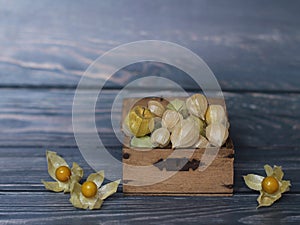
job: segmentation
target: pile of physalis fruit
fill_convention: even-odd
[[[131,137],[130,146],[140,148],[164,148],[169,145],[171,145],[172,149],[179,148],[205,148],[213,146],[220,147],[225,143],[228,137],[228,132],[229,124],[226,112],[222,105],[214,104],[208,104],[207,98],[201,94],[194,94],[185,100],[177,99],[171,100],[166,107],[158,101],[154,100],[149,100],[147,106],[136,105],[130,110],[122,125],[122,129],[126,136]]]
[[[108,197],[115,193],[121,180],[114,181],[107,184],[101,187],[102,183],[104,180],[104,170],[89,175],[84,183],[80,184],[79,182],[83,176],[83,170],[77,163],[73,163],[72,167],[71,169],[64,159],[56,154],[56,152],[51,151],[47,151],[46,155],[48,166],[48,172],[51,177],[56,181],[52,182],[47,182],[43,180],[42,181],[46,189],[56,192],[70,193],[70,201],[74,207],[78,208],[87,209],[97,209],[101,208],[103,201]]]

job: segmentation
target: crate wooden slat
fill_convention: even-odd
[[[126,136],[123,146],[123,192],[128,195],[168,195],[177,196],[190,195],[221,196],[231,196],[233,192],[234,174],[233,166],[234,160],[234,148],[230,137],[227,141],[220,149],[215,148],[199,149],[180,149],[174,150],[170,148],[160,149],[143,149],[130,147],[129,143],[130,139]],[[140,100],[134,99],[124,99],[122,116],[123,120],[133,105],[146,105],[151,98],[145,98]],[[164,99],[156,98],[156,100],[160,100],[165,106],[168,102]],[[221,101],[213,99],[209,101],[221,105]]]

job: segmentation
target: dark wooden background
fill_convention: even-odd
[[[300,2],[296,0],[227,0],[185,1],[173,0],[157,1],[135,0],[113,1],[68,1],[0,0],[0,209],[0,224],[202,224],[300,224],[300,186],[299,177],[300,155]],[[121,186],[117,194],[107,200],[100,211],[87,211],[74,209],[68,201],[68,195],[51,193],[45,190],[40,180],[48,178],[45,151],[49,149],[56,151],[69,162],[75,161],[82,165],[87,174],[93,171],[84,160],[77,147],[72,130],[72,105],[75,89],[83,73],[94,60],[108,50],[121,44],[145,39],[154,39],[174,42],[190,49],[203,58],[215,74],[224,92],[231,125],[230,134],[236,147],[234,197],[123,197]],[[154,63],[131,65],[118,72],[101,93],[101,104],[97,105],[96,117],[98,130],[105,145],[117,158],[121,159],[121,146],[110,127],[110,108],[115,96],[126,83],[135,79],[137,74],[167,74],[176,76],[186,90],[193,92],[198,91],[196,85],[177,69]],[[241,176],[250,173],[264,174],[263,165],[267,163],[281,165],[285,172],[285,178],[292,181],[292,190],[270,208],[256,209],[258,193],[247,189]],[[87,100],[93,91],[93,87],[86,87]]]

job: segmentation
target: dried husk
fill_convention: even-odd
[[[99,195],[101,200],[104,200],[113,194],[116,193],[118,187],[121,180],[119,180],[121,179],[114,181],[107,184],[103,186],[99,189]]]
[[[273,172],[273,176],[278,180],[282,180],[282,179],[284,175],[284,174],[281,167],[275,166],[274,165]]]
[[[153,148],[152,141],[151,143],[151,138],[148,136],[145,136],[141,137],[132,137],[130,144],[132,147],[141,148]]]
[[[170,102],[167,106],[166,108],[180,113],[183,117],[183,118],[187,118],[189,114],[188,110],[187,109],[185,101],[179,99],[175,99],[171,101]]]
[[[98,171],[97,173],[92,173],[88,176],[87,181],[91,181],[95,183],[98,186],[96,187],[100,187],[102,184],[104,180],[104,170],[100,170],[102,171]]]
[[[170,141],[170,133],[168,129],[163,127],[162,128],[156,129],[151,135],[151,140],[152,144],[154,147],[158,147],[162,148],[168,145]]]
[[[177,111],[177,112],[181,110],[181,109],[185,107],[185,102],[183,100],[177,99],[173,99],[175,100],[170,101],[168,105],[167,104],[167,109],[174,110],[172,111]]]
[[[192,120],[198,128],[200,135],[204,136],[206,135],[205,131],[206,125],[205,121],[204,121],[197,117],[192,115],[191,115],[186,119],[188,120]]]
[[[265,177],[254,174],[249,174],[245,176],[243,176],[243,177],[246,184],[249,188],[253,190],[260,191],[262,189],[262,185],[261,184],[264,178]]]
[[[155,127],[151,128],[149,129],[153,131],[162,127],[162,118],[158,117],[155,117],[154,120],[154,124],[153,122],[154,126]]]
[[[135,135],[131,132],[129,124],[129,113],[128,113],[125,118],[122,124],[122,130],[125,135],[129,137],[131,137]]]
[[[71,169],[71,174],[70,181],[71,179],[70,183],[71,182],[74,180],[78,181],[79,182],[83,176],[83,169],[76,163],[74,161]]]
[[[188,98],[187,98],[186,102],[186,106],[190,114],[191,114],[198,117],[203,120],[205,120],[205,115],[208,105],[208,104],[207,100],[205,96],[201,94],[195,94]]]
[[[266,164],[265,166],[264,164],[265,173],[266,171],[267,176],[271,176],[273,173],[273,169],[270,165]]]
[[[281,198],[281,193],[279,192],[275,194],[271,195],[261,190],[260,193],[259,198],[258,196],[257,201],[259,204],[257,207],[257,208],[265,206],[270,206],[276,201]]]
[[[165,110],[165,107],[159,102],[154,100],[150,100],[149,102],[148,100],[148,108],[152,113],[153,114],[158,117],[162,117],[163,114]]]
[[[291,184],[291,182],[290,181],[282,180],[280,182],[280,192],[283,193],[289,191]]]
[[[223,124],[219,123],[215,123],[208,125],[206,128],[206,137],[212,145],[213,145],[217,147],[221,147],[226,141],[228,137],[228,130]]]
[[[178,123],[171,134],[172,149],[173,148],[186,148],[194,146],[197,141],[198,141],[199,137],[199,132],[198,128],[193,121],[185,119]]]
[[[168,128],[167,129],[171,132],[172,132],[176,125],[180,123],[183,119],[182,115],[176,111],[170,110],[166,110],[163,115],[162,120],[162,127]]]
[[[150,130],[154,128],[154,119],[153,121],[154,116],[149,109],[141,106],[135,106],[129,113],[129,128],[132,134],[137,137],[141,137],[146,135],[152,132],[152,130]]]
[[[200,135],[198,140],[194,146],[196,148],[208,148],[210,145],[209,141],[204,137],[205,136]]]
[[[58,182],[47,182],[43,180],[42,181],[42,182],[47,190],[53,191],[56,192],[61,192],[65,190],[65,189],[67,190],[64,186],[60,186]]]
[[[229,128],[229,124],[228,120],[224,107],[220,105],[209,105],[205,116],[207,124],[217,123],[221,123],[227,128]]]

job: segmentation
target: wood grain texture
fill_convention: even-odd
[[[0,130],[0,146],[42,146],[51,148],[57,146],[77,146],[73,134],[72,119],[72,106],[74,95],[74,90],[46,89],[0,89]],[[227,109],[229,116],[229,121],[231,122],[230,135],[237,149],[244,147],[296,147],[300,145],[300,116],[298,112],[300,111],[300,94],[274,94],[252,93],[231,93],[225,93]],[[111,116],[112,104],[120,90],[103,90],[99,96],[95,113],[96,125],[101,139],[105,146],[111,146],[120,147],[121,144],[116,137],[112,129],[111,121]],[[91,97],[94,92],[93,90],[85,90],[82,98],[87,105],[91,103]],[[121,119],[121,112],[122,102],[116,106],[113,118],[117,121]],[[80,120],[84,123],[88,114],[83,104],[80,114]],[[83,126],[81,130],[83,134],[88,136],[89,130]],[[168,94],[177,94],[170,91]]]
[[[2,173],[0,177],[0,193],[1,197],[0,212],[0,224],[64,224],[68,223],[81,224],[83,219],[91,224],[140,224],[146,220],[151,224],[174,224],[178,223],[195,224],[253,224],[261,224],[277,222],[283,224],[299,224],[299,193],[300,187],[299,178],[299,139],[297,131],[299,127],[299,115],[294,113],[299,111],[299,94],[233,93],[225,93],[227,108],[231,125],[231,134],[237,148],[235,154],[235,178],[234,194],[233,198],[181,197],[123,197],[120,186],[117,195],[106,201],[101,211],[82,211],[74,209],[68,201],[68,195],[48,193],[41,184],[41,179],[50,180],[47,173],[45,153],[46,147],[56,151],[64,157],[68,163],[77,162],[85,169],[86,175],[93,171],[81,156],[74,140],[71,123],[71,109],[74,90],[48,89],[1,89],[0,108],[1,125],[0,134],[0,169]],[[257,193],[246,188],[242,179],[242,175],[253,173],[264,175],[263,167],[265,163],[281,165],[285,173],[285,179],[291,180],[293,185],[290,194],[285,195],[280,201],[270,208],[255,210]],[[96,117],[101,136],[110,152],[121,160],[121,144],[116,142],[109,125],[111,103],[118,91],[109,90],[102,92],[96,112]],[[90,102],[91,91],[86,90],[86,101]],[[82,118],[86,115],[83,107]],[[104,170],[111,165],[103,165]]]
[[[173,151],[166,149],[156,149],[149,151],[140,151],[133,149],[123,148],[123,155],[128,153],[129,159],[123,159],[123,191],[125,194],[140,195],[168,195],[172,196],[181,195],[205,195],[230,196],[233,191],[233,159],[234,150],[229,148],[221,148],[217,154],[214,149],[208,149],[206,153],[207,158],[212,157],[216,154],[214,160],[210,163],[209,159],[205,160],[202,158],[206,149],[197,149],[191,154],[192,149],[181,149]],[[184,166],[189,162],[193,162],[195,159],[199,165],[194,169],[190,168],[186,171],[181,171]],[[182,162],[179,167],[180,161]]]
[[[9,2],[2,0],[0,10],[0,47],[1,51],[0,62],[0,74],[1,86],[50,86],[75,87],[86,68],[99,56],[110,49],[124,43],[147,39],[161,40],[174,42],[190,49],[203,58],[214,72],[223,89],[230,90],[286,90],[299,92],[300,82],[298,74],[300,66],[300,38],[299,34],[300,18],[298,11],[300,2],[296,0],[287,1],[273,0],[242,2],[237,0],[223,1],[192,0],[187,3],[178,0],[174,1],[139,1],[133,0],[119,1],[112,3],[108,1],[74,1],[65,0],[55,3],[50,0],[39,2],[31,0],[24,2],[13,0]],[[158,64],[141,64],[126,68],[112,78],[108,86],[113,87],[121,87],[135,78],[136,74],[164,76],[174,79],[175,73],[179,83],[187,88],[195,88],[195,83],[188,79],[183,73]],[[103,83],[107,77],[102,77]]]
[[[51,181],[47,171],[47,165],[45,153],[47,148],[41,147],[19,147],[0,148],[0,171],[2,171],[2,175],[0,177],[0,191],[33,191],[46,191],[41,182],[41,179]],[[234,173],[234,185],[233,189],[235,194],[246,193],[255,193],[246,187],[242,178],[242,176],[251,173],[257,174],[265,176],[263,166],[267,163],[271,165],[281,165],[285,174],[284,179],[291,180],[292,184],[290,193],[300,193],[299,168],[299,163],[300,159],[299,152],[299,147],[295,148],[271,148],[240,148],[235,150]],[[56,147],[49,150],[57,151],[70,165],[73,162],[77,162],[85,171],[84,180],[89,173],[93,172],[93,170],[84,159],[77,147]],[[122,158],[122,149],[113,147],[108,149],[120,162]],[[101,169],[107,170],[112,165],[103,163]],[[115,179],[119,179],[121,177],[115,177]]]
[[[28,224],[32,225],[49,224],[80,224],[84,223],[95,224],[165,224],[169,225],[174,224],[258,224],[299,224],[300,198],[299,194],[291,195],[287,194],[270,208],[262,208],[257,210],[256,195],[235,195],[232,197],[178,197],[174,198],[170,197],[126,197],[121,194],[114,195],[106,200],[103,205],[101,210],[90,211],[88,210],[75,210],[68,201],[69,196],[61,193],[58,194],[46,192],[21,192],[17,193],[13,192],[0,192],[2,205],[0,208],[0,223],[9,225],[16,224]]]

